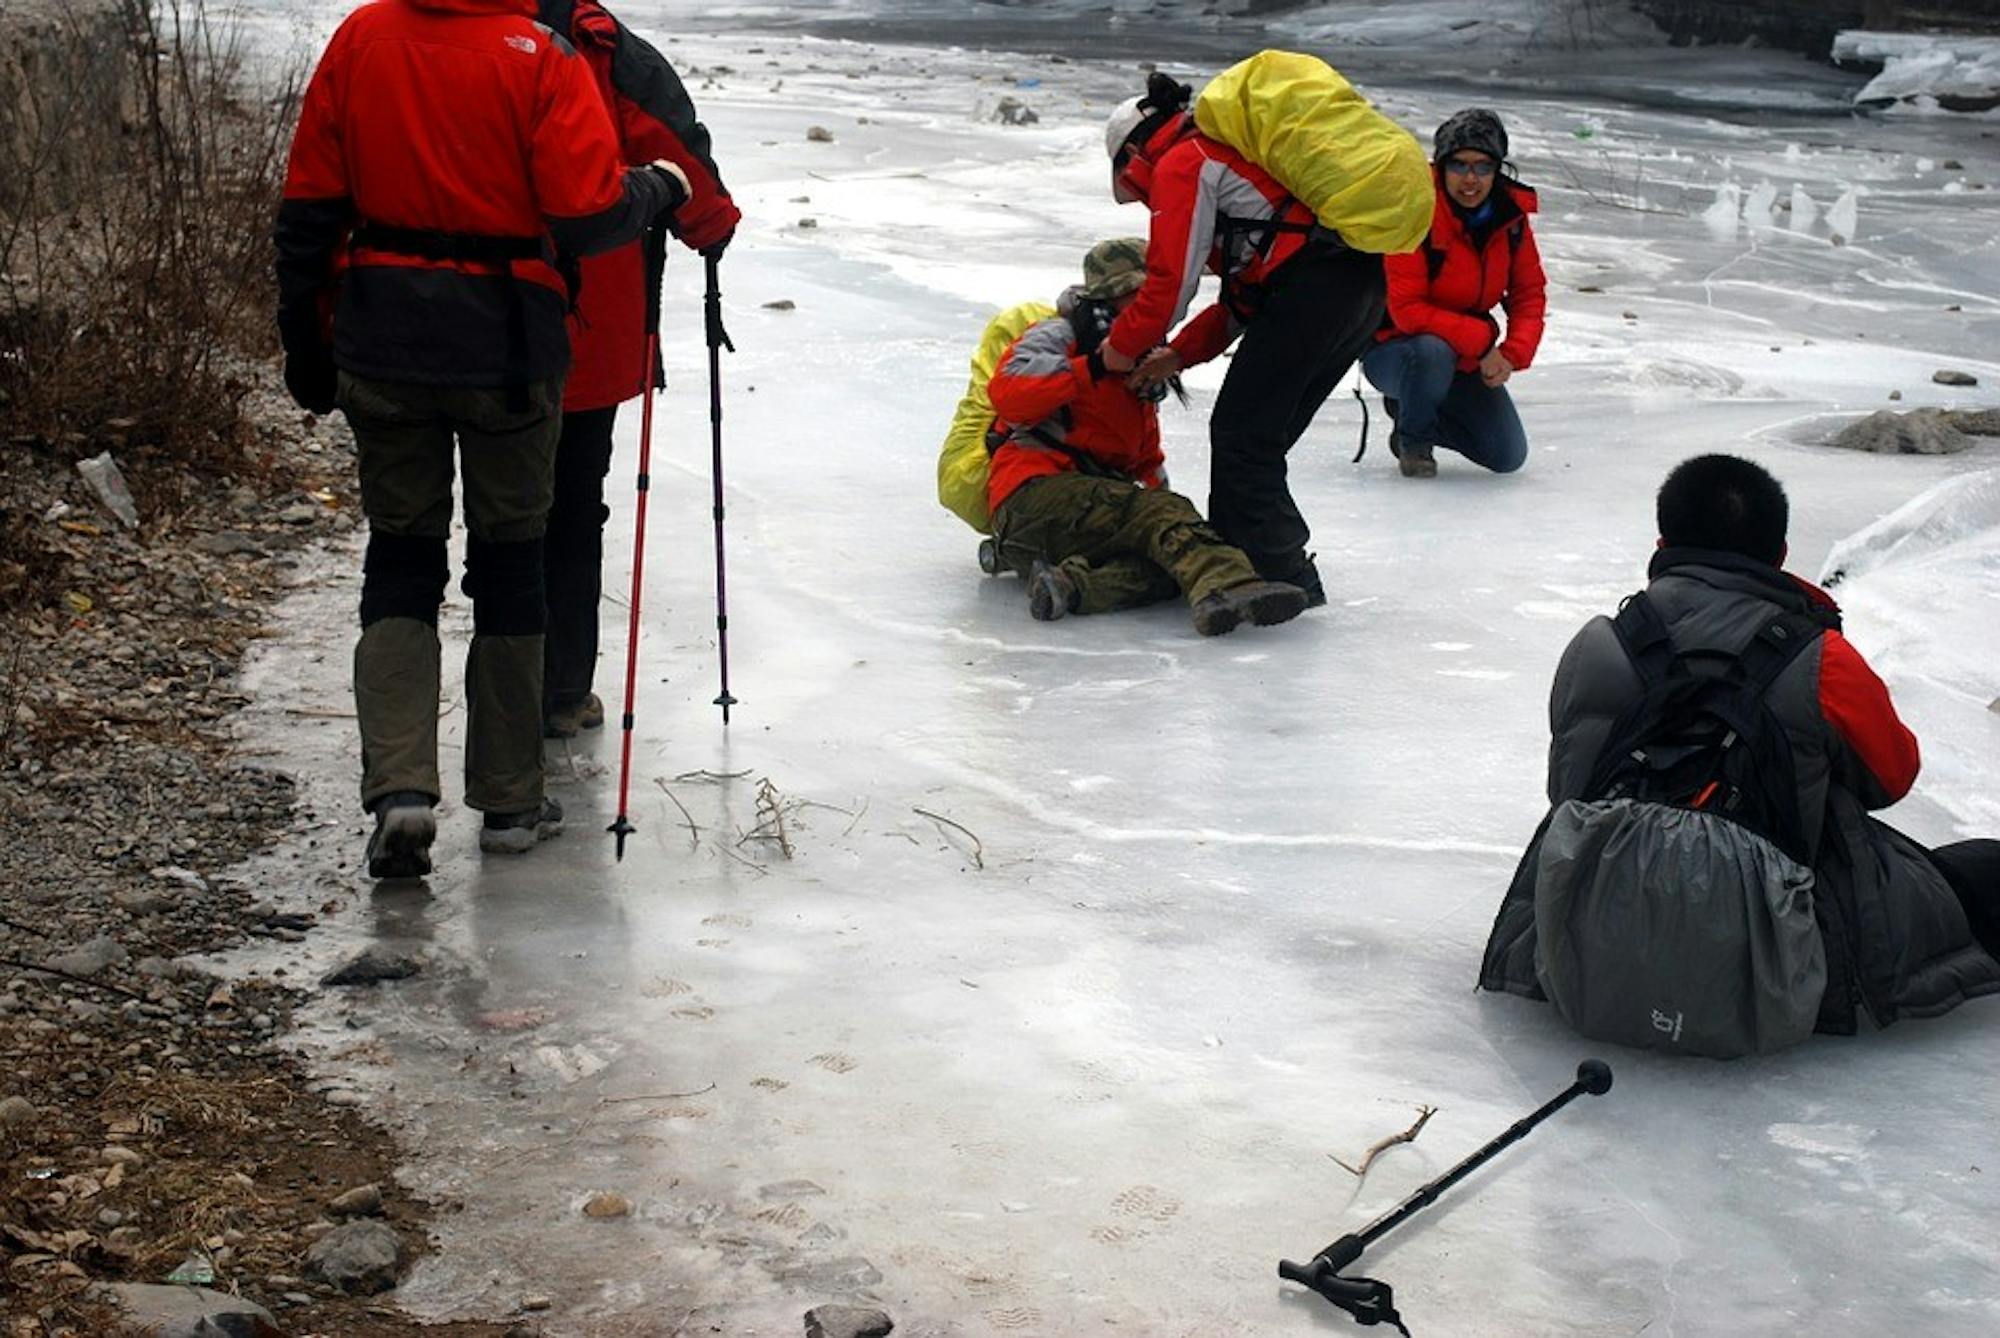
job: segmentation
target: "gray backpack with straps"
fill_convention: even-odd
[[[1820,632],[1804,614],[1775,615],[1740,654],[1675,651],[1656,609],[1642,592],[1622,606],[1614,626],[1643,683],[1642,695],[1615,722],[1582,798],[1565,801],[1550,814],[1528,858],[1535,861],[1536,970],[1540,986],[1566,1021],[1588,1038],[1720,1059],[1774,1051],[1804,1040],[1813,1030],[1827,978],[1825,953],[1813,906],[1812,852],[1802,849],[1790,744],[1763,698],[1774,680]]]

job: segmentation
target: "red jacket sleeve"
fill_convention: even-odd
[[[1233,314],[1222,303],[1215,303],[1185,323],[1169,342],[1185,366],[1199,365],[1220,356],[1241,331]]]
[[[279,299],[278,322],[284,347],[296,351],[327,343],[330,287],[334,277],[334,258],[353,220],[347,163],[339,128],[339,69],[345,44],[337,32],[307,87],[289,156],[285,186],[274,232]]]
[[[1033,326],[1011,344],[1001,358],[987,389],[997,419],[1011,426],[1030,426],[1051,417],[1091,385],[1088,359],[1073,355],[1073,342],[1068,321],[1056,317]]]
[[[624,167],[614,130],[587,63],[565,43],[550,43],[545,49],[537,107],[529,144],[529,169],[537,207],[549,219],[578,219],[602,213],[617,206],[623,193]]]
[[[1476,361],[1492,348],[1497,338],[1497,325],[1485,315],[1472,315],[1439,306],[1430,300],[1430,279],[1426,245],[1414,252],[1384,257],[1389,316],[1397,332],[1403,335],[1431,334],[1446,341],[1463,360]]]
[[[1523,234],[1520,244],[1513,249],[1508,286],[1502,302],[1507,315],[1507,331],[1499,350],[1515,370],[1524,370],[1531,365],[1544,333],[1546,304],[1546,278],[1532,226],[1523,218],[1520,224]]]
[[[1840,632],[1830,630],[1823,634],[1820,673],[1820,710],[1859,766],[1841,777],[1870,809],[1889,806],[1908,793],[1919,772],[1921,762],[1917,739],[1898,717],[1885,684]]]
[[[629,163],[640,164],[666,158],[687,173],[693,196],[674,213],[671,225],[677,237],[690,249],[701,250],[730,239],[741,217],[712,157],[710,132],[701,121],[680,77],[659,51],[599,9],[579,22],[610,25],[612,49],[610,71],[614,108]]]
[[[1155,168],[1151,190],[1151,214],[1146,260],[1146,279],[1129,306],[1119,315],[1107,339],[1118,352],[1135,361],[1166,341],[1170,332],[1192,303],[1212,250],[1217,209],[1209,158],[1191,143],[1171,150]]]

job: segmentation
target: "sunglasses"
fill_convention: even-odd
[[[1450,159],[1444,165],[1445,170],[1452,175],[1472,175],[1484,180],[1493,177],[1497,170],[1497,164],[1490,160],[1482,160],[1470,162],[1457,159]]]

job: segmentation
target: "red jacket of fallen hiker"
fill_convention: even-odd
[[[1516,372],[1530,367],[1543,335],[1546,306],[1546,279],[1530,219],[1539,207],[1534,190],[1502,176],[1488,199],[1493,214],[1474,232],[1439,183],[1432,228],[1425,246],[1412,253],[1384,257],[1388,294],[1388,319],[1377,340],[1428,333],[1446,341],[1458,355],[1458,370],[1470,373],[1495,345]],[[1490,312],[1502,306],[1507,318],[1504,334]]]
[[[996,419],[995,431],[1002,439],[992,458],[988,491],[989,506],[996,510],[1015,489],[1034,477],[1080,470],[1124,477],[1148,487],[1164,486],[1165,476],[1156,405],[1133,394],[1118,374],[1093,374],[1092,358],[1080,352],[1077,334],[1068,316],[1059,315],[1032,326],[1005,351],[988,388]]]
[[[710,136],[676,72],[655,48],[636,36],[595,0],[540,0],[540,20],[554,31],[566,34],[591,71],[613,120],[625,163],[639,165],[665,159],[678,165],[686,173],[693,195],[675,211],[671,227],[685,247],[698,252],[728,242],[742,218],[712,158]],[[565,386],[564,407],[568,412],[609,407],[639,395],[644,387],[644,273],[641,246],[637,242],[583,259],[581,293],[569,327],[574,364]]]
[[[556,264],[557,247],[581,256],[633,239],[674,197],[654,172],[625,172],[616,136],[589,68],[567,41],[535,22],[536,0],[378,0],[350,14],[329,42],[303,99],[276,230],[281,328],[288,350],[322,341],[330,318],[333,360],[355,374],[386,381],[488,386],[560,376],[570,363],[566,325],[569,290]]]

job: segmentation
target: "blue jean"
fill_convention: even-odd
[[[1488,387],[1478,373],[1457,371],[1457,354],[1447,342],[1433,335],[1421,334],[1380,342],[1362,357],[1363,373],[1381,394],[1397,401],[1397,431],[1404,444],[1449,448],[1496,474],[1514,472],[1523,464],[1529,451],[1524,427],[1505,387]]]

